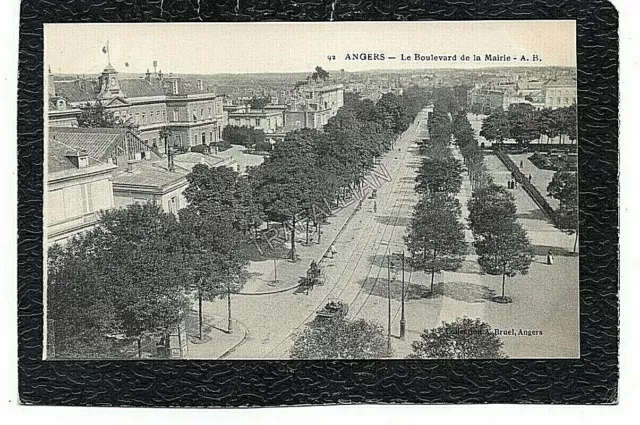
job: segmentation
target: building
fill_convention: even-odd
[[[344,103],[344,88],[342,84],[327,85],[312,83],[299,85],[292,93],[292,98],[288,108],[285,113],[285,117],[284,121],[285,131],[291,131],[303,128],[321,129],[328,121],[331,117],[335,116]]]
[[[267,108],[254,110],[254,109],[245,108],[245,110],[241,112],[230,112],[228,115],[228,125],[239,126],[245,126],[261,130],[267,134],[280,132],[284,126],[284,109]]]
[[[144,160],[129,160],[125,166],[121,166],[114,172],[113,183],[113,188],[115,207],[123,207],[132,204],[154,203],[162,207],[165,212],[177,214],[178,210],[186,206],[186,200],[182,194],[189,184],[186,178],[189,172],[177,167],[172,169],[161,161],[149,161]]]
[[[57,105],[62,98],[65,107],[77,108],[82,106],[99,102],[120,122],[136,126],[138,130],[137,136],[151,147],[163,153],[167,146],[174,146],[186,151],[194,145],[216,143],[221,139],[222,131],[227,121],[221,98],[200,80],[191,81],[170,75],[165,77],[161,71],[147,72],[144,78],[121,79],[112,65],[108,64],[97,79],[78,78],[71,80],[54,80],[50,75],[49,94],[50,101]],[[68,119],[70,112],[61,112],[64,108],[50,109],[49,119],[60,122],[66,126],[73,126],[73,122]],[[162,139],[166,133],[166,140]]]
[[[45,232],[47,244],[63,243],[70,237],[80,232],[85,231],[95,226],[99,218],[99,211],[114,208],[113,186],[112,188],[113,173],[117,166],[99,161],[92,157],[85,151],[66,144],[53,138],[49,138],[47,145],[47,178],[46,195],[44,199],[45,221]]]
[[[158,154],[156,150],[150,147],[130,130],[125,128],[77,128],[49,127],[48,142],[59,144],[74,152],[82,152],[89,158],[92,165],[103,164],[108,170],[111,201],[109,208],[149,202],[154,202],[167,212],[175,213],[187,204],[182,192],[189,185],[186,177],[197,163],[213,167],[229,167],[239,172],[235,158],[192,152],[167,156]],[[68,166],[67,161],[57,160],[60,154],[52,151],[54,155],[53,164],[63,163]],[[106,208],[105,203],[97,201],[89,204]],[[98,210],[90,208],[90,212]],[[88,193],[97,193],[95,190]]]
[[[577,87],[576,80],[572,78],[560,78],[558,79],[550,80],[543,86],[543,95],[545,107],[554,109],[571,106],[576,104],[577,94]]]
[[[49,127],[49,142],[60,143],[73,149],[84,152],[91,158],[100,163],[110,165],[112,207],[121,207],[131,204],[146,202],[155,202],[167,212],[175,212],[186,203],[182,198],[182,192],[188,184],[186,178],[188,171],[180,168],[170,169],[169,160],[155,151],[130,130],[125,128],[75,128]]]

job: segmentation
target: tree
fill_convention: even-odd
[[[506,113],[501,112],[487,116],[483,121],[481,130],[479,134],[486,139],[491,141],[495,141],[500,144],[509,138],[511,134],[509,118]]]
[[[549,196],[559,201],[560,205],[555,214],[554,220],[557,227],[564,232],[571,234],[576,234],[573,251],[575,254],[577,245],[579,228],[578,223],[578,198],[577,175],[571,172],[560,170],[555,173],[547,188]]]
[[[105,336],[119,331],[120,325],[110,295],[109,289],[95,273],[98,256],[95,249],[94,236],[91,231],[73,236],[64,246],[56,244],[49,248],[47,258],[47,342],[47,354],[49,358],[80,358],[113,357],[117,356]]]
[[[559,134],[566,135],[571,141],[575,141],[577,137],[577,114],[576,105],[566,107],[555,110],[556,114],[556,118],[558,123],[558,130]]]
[[[462,166],[458,160],[451,156],[447,158],[423,158],[422,164],[415,179],[417,183],[416,188],[416,192],[429,194],[431,197],[438,193],[455,194],[459,193],[462,183]]]
[[[203,300],[212,301],[218,297],[228,297],[229,323],[229,330],[231,330],[231,311],[230,294],[239,292],[244,284],[244,269],[248,263],[245,253],[241,248],[242,241],[237,230],[233,226],[229,218],[223,218],[212,221],[205,215],[201,215],[195,207],[190,205],[180,211],[180,220],[182,241],[181,245],[186,271],[191,291],[198,304],[200,338],[202,335],[203,316],[202,309]]]
[[[80,107],[81,112],[78,118],[78,126],[88,128],[124,128],[135,129],[138,127],[130,121],[124,121],[115,118],[112,111],[104,107],[104,106],[99,100],[92,104],[87,104]]]
[[[505,277],[513,277],[517,274],[526,274],[534,257],[533,251],[529,240],[525,231],[519,223],[506,221],[499,223],[499,228],[495,227],[492,233],[476,236],[476,240],[474,246],[478,255],[478,263],[484,272],[493,275],[502,275],[502,292],[501,299],[506,302],[505,293]]]
[[[95,267],[95,274],[110,290],[110,298],[122,326],[121,330],[126,336],[137,339],[139,346],[142,335],[164,333],[177,325],[189,307],[188,296],[183,279],[184,273],[184,265],[180,251],[180,227],[174,215],[163,212],[160,207],[154,204],[144,205],[130,205],[123,209],[110,210],[101,212],[100,224],[94,233],[96,254],[98,258]]]
[[[429,135],[432,142],[441,145],[446,146],[450,143],[452,132],[452,123],[448,113],[445,109],[434,107],[434,110],[429,120],[428,125]]]
[[[319,66],[316,66],[315,71],[312,75],[311,77],[316,83],[318,80],[327,81],[329,78],[329,73]]]
[[[250,105],[251,109],[264,109],[271,101],[270,97],[269,96],[263,97],[258,97],[254,96],[250,101]]]
[[[309,214],[315,206],[323,205],[326,198],[331,196],[325,184],[325,176],[320,174],[318,165],[319,161],[315,144],[325,136],[316,130],[305,129],[288,133],[284,141],[276,144],[270,156],[259,166],[255,168],[251,174],[251,180],[254,185],[257,199],[263,206],[268,217],[273,220],[283,222],[290,219],[291,229],[291,256],[292,262],[296,260],[295,240],[296,224],[303,214]]]
[[[198,301],[200,330],[202,326],[202,300],[212,301],[216,297],[227,296],[229,305],[229,325],[231,325],[231,294],[238,292],[244,284],[243,273],[248,261],[241,247],[243,243],[242,236],[261,223],[263,215],[261,206],[256,202],[252,187],[246,177],[240,177],[237,172],[227,167],[219,167],[211,168],[205,165],[197,164],[187,178],[189,185],[183,194],[190,205],[180,211],[180,221],[182,228],[182,248],[195,297]]]
[[[469,144],[475,142],[475,133],[470,123],[467,118],[465,111],[462,111],[454,117],[452,124],[452,133],[454,137],[456,143],[461,149]]]
[[[388,345],[387,335],[379,324],[360,319],[353,321],[346,320],[343,313],[334,318],[325,320],[319,323],[314,323],[297,335],[290,352],[291,359],[317,359],[321,360],[336,359],[377,359],[390,357],[392,353]]]
[[[468,219],[470,228],[476,236],[491,235],[499,232],[504,223],[515,223],[516,217],[516,211],[515,198],[501,185],[490,184],[473,192],[472,196],[468,203],[469,216]]]
[[[510,135],[514,140],[520,144],[527,143],[540,137],[540,126],[538,120],[538,114],[535,108],[531,104],[518,103],[510,105],[507,114],[510,130]]]
[[[265,142],[265,134],[263,130],[251,128],[246,126],[225,126],[222,133],[222,138],[231,144],[241,145],[248,148],[252,148],[256,144]]]
[[[442,326],[424,331],[421,335],[421,339],[412,343],[413,353],[407,357],[411,359],[499,359],[507,357],[502,350],[503,344],[499,337],[492,332],[491,326],[479,319],[472,319],[465,317],[449,323],[443,321]]]
[[[55,345],[60,347],[66,357],[94,357],[118,355],[109,348],[108,336],[122,335],[138,341],[138,355],[141,356],[141,339],[146,335],[164,334],[178,324],[188,306],[188,299],[183,280],[183,262],[179,254],[178,223],[173,215],[164,213],[160,208],[152,204],[130,205],[125,208],[101,212],[99,224],[92,230],[73,238],[63,247],[55,246],[49,251],[48,310],[54,326],[53,336]]]
[[[415,269],[430,272],[431,276],[431,292],[433,295],[434,275],[443,271],[455,271],[461,267],[466,251],[466,246],[464,234],[464,226],[459,222],[460,210],[460,205],[457,199],[441,195],[433,198],[425,197],[416,205],[408,233],[405,239],[412,256],[412,265]]]

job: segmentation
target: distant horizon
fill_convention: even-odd
[[[119,72],[143,73],[157,61],[159,69],[165,73],[210,75],[215,74],[310,73],[317,65],[327,69],[344,69],[349,72],[362,72],[378,70],[420,70],[513,68],[536,66],[577,68],[575,21],[527,21],[445,21],[393,22],[254,23],[202,23],[52,24],[44,24],[45,69],[50,68],[54,74],[99,74],[109,61]],[[515,58],[509,62],[485,59],[485,55],[506,55]],[[416,58],[416,54],[427,56],[457,56],[456,61],[437,58],[429,60]],[[366,59],[348,57],[355,54],[370,54]],[[523,56],[530,58],[531,63],[518,60]]]
[[[383,72],[395,73],[402,72],[435,71],[449,71],[453,70],[458,71],[466,71],[471,72],[491,70],[507,70],[512,71],[543,68],[559,68],[565,70],[577,70],[573,67],[569,66],[554,65],[524,66],[517,68],[510,66],[493,66],[489,65],[485,67],[469,68],[460,67],[444,68],[427,68],[423,69],[419,68],[394,69],[384,68],[374,69],[359,71],[349,71],[345,70],[345,73],[351,74]],[[251,75],[306,74],[314,73],[314,69],[306,71],[274,71],[252,72],[225,72],[211,73],[189,72],[171,72],[167,73],[163,72],[164,76],[173,75],[200,75],[204,76],[227,75]],[[93,75],[98,76],[103,72],[98,72],[86,73],[70,72],[58,73],[52,72],[51,75],[56,76]],[[115,69],[120,74],[145,75],[147,71],[142,72],[122,71]],[[328,72],[333,73],[340,72],[342,69],[330,69],[322,67]]]

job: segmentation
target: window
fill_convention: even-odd
[[[116,121],[120,119],[120,115],[119,112],[115,112],[114,114],[114,118]]]
[[[198,134],[194,134],[194,146],[197,145],[198,145]]]
[[[180,145],[181,147],[182,143],[181,135],[177,135],[176,137],[177,139],[178,145]]]
[[[210,137],[210,142],[213,142],[213,131],[210,131],[209,135]]]
[[[173,214],[176,214],[178,209],[178,204],[177,197],[172,197],[169,202],[169,212]]]
[[[173,111],[173,121],[179,121],[179,110],[175,109]]]
[[[256,126],[260,126],[261,120],[258,118],[256,118],[255,121],[256,125],[255,123]]]
[[[152,110],[150,113],[150,123],[153,123],[154,121],[154,113]]]
[[[204,117],[204,108],[201,108],[200,111],[200,118],[203,119]]]
[[[162,118],[163,122],[166,121],[166,112],[164,111],[162,111]]]
[[[157,148],[157,139],[155,136],[153,139],[152,146]]]
[[[211,119],[212,117],[212,109],[210,106],[208,109],[208,118]]]
[[[142,123],[145,124],[146,124],[146,115],[143,111],[142,116]]]
[[[140,123],[140,119],[139,115],[141,114],[137,113],[135,115],[135,123],[138,124]]]
[[[161,115],[159,109],[156,113],[156,119],[157,121],[161,121]]]

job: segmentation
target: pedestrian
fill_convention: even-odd
[[[520,164],[520,168],[523,168],[523,162],[521,159]]]
[[[554,261],[554,257],[552,251],[553,250],[549,250],[547,256],[547,264],[549,265],[553,265]]]
[[[532,179],[532,175],[530,174],[529,173],[528,178],[528,179],[530,183]]]
[[[334,257],[337,252],[337,251],[334,244],[331,244],[330,248],[331,254],[331,258],[335,258]]]

